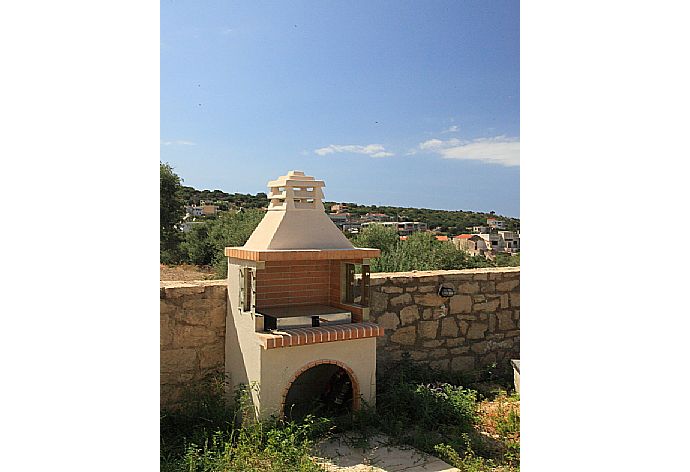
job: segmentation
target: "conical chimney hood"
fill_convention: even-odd
[[[279,250],[355,250],[353,246],[326,214],[322,203],[324,182],[306,175],[301,171],[293,170],[273,181],[268,182],[270,203],[266,214],[242,249],[256,251]]]

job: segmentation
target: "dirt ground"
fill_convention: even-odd
[[[215,274],[213,268],[206,266],[200,266],[184,264],[176,266],[168,266],[164,264],[160,264],[160,281],[185,281],[204,280],[215,279]]]

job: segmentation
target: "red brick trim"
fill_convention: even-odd
[[[353,370],[347,365],[340,361],[329,359],[321,359],[310,362],[305,365],[294,374],[283,390],[281,398],[280,415],[281,420],[284,417],[285,403],[290,389],[292,385],[299,376],[308,370],[322,364],[334,364],[346,371],[351,381],[353,398],[352,407],[353,411],[357,411],[361,408],[360,387],[359,382]]]
[[[313,327],[288,329],[271,333],[255,333],[259,338],[260,342],[265,349],[269,349],[304,345],[347,340],[359,339],[373,337],[379,337],[384,335],[384,329],[372,322],[363,322],[323,327]]]
[[[294,261],[317,260],[356,259],[362,259],[378,257],[380,254],[380,250],[371,248],[360,248],[332,250],[325,249],[321,250],[250,250],[239,247],[225,247],[225,256],[239,259],[255,261]]]

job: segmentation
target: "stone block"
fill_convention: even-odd
[[[384,286],[381,288],[381,292],[389,294],[399,294],[403,293],[403,288],[394,286]]]
[[[497,360],[497,353],[495,352],[490,352],[482,357],[481,356],[480,362],[480,366],[484,367],[492,364],[496,362]]]
[[[162,315],[160,317],[160,342],[161,348],[165,347],[171,344],[173,339],[172,334],[170,319],[166,316]]]
[[[469,322],[463,320],[459,322],[459,331],[462,336],[466,336],[469,328]]]
[[[486,281],[488,282],[480,282],[480,288],[481,292],[486,294],[490,293],[494,293],[496,290],[496,286],[495,282],[491,281]]]
[[[479,339],[484,338],[485,333],[488,328],[488,323],[484,322],[472,322],[469,327],[467,334],[467,339]]]
[[[460,284],[458,288],[458,292],[461,294],[474,294],[479,292],[479,284],[476,282],[467,282],[469,283],[464,283]]]
[[[510,295],[510,299],[511,307],[519,307],[520,305],[520,293],[518,292],[511,292]]]
[[[174,349],[172,350],[165,350],[160,352],[161,373],[178,373],[184,371],[192,371],[197,369],[196,355],[196,351],[192,349]]]
[[[457,372],[470,371],[474,369],[475,365],[475,358],[472,356],[460,356],[452,359],[451,362],[451,370]]]
[[[496,331],[497,317],[495,313],[489,313],[488,316],[489,329],[488,329],[490,333],[492,333]]]
[[[209,314],[210,327],[220,328],[224,328],[226,323],[227,307],[225,304],[212,309]]]
[[[225,364],[225,347],[223,343],[220,343],[200,349],[199,353],[199,365],[201,369],[211,369],[218,368],[222,370]]]
[[[410,326],[408,327],[398,328],[391,336],[390,340],[394,343],[404,345],[414,345],[416,340],[416,326]]]
[[[458,333],[458,327],[457,323],[455,319],[451,317],[452,318],[446,318],[441,321],[441,337],[456,337]]]
[[[419,311],[417,305],[411,305],[403,308],[400,312],[400,318],[402,325],[408,325],[415,322],[419,319]]]
[[[437,336],[439,322],[437,319],[432,321],[421,321],[418,323],[420,336],[425,339],[435,339]]]
[[[515,337],[520,335],[520,331],[518,330],[510,330],[505,333],[505,337],[510,338]]]
[[[473,311],[478,312],[495,312],[498,308],[500,304],[500,299],[495,299],[486,302],[480,303],[475,303],[473,306]]]
[[[500,291],[509,292],[519,287],[519,279],[517,280],[508,280],[500,282],[496,284],[496,291]]]
[[[181,325],[173,327],[172,331],[173,339],[172,347],[177,348],[198,347],[203,345],[212,344],[217,338],[215,331],[201,326],[194,326]]]
[[[388,297],[387,295],[377,291],[371,291],[370,306],[372,312],[377,313],[381,313],[385,312],[388,305]]]
[[[450,349],[450,354],[453,355],[458,355],[467,353],[471,350],[469,346],[461,346],[454,348]]]
[[[427,351],[414,351],[410,353],[411,360],[418,361],[427,359],[429,354]]]
[[[398,296],[394,297],[390,299],[391,306],[398,306],[410,304],[412,301],[412,296],[409,294],[405,293]]]
[[[377,321],[378,325],[385,329],[396,329],[400,325],[400,321],[396,313],[389,312],[379,316]]]
[[[412,282],[414,282],[414,279],[410,277],[402,276],[394,276],[390,278],[390,279],[393,284],[397,286],[404,286],[408,285]]]
[[[448,370],[450,362],[450,360],[448,359],[442,359],[440,360],[430,361],[429,365],[432,369],[441,370]]]
[[[431,359],[438,359],[446,357],[449,355],[448,349],[442,348],[437,348],[432,350],[431,350],[428,357]]]
[[[442,345],[444,341],[440,340],[434,340],[430,341],[426,341],[421,344],[425,348],[436,348]]]
[[[199,326],[210,326],[211,323],[209,315],[210,309],[206,308],[186,309],[180,309],[175,314],[175,321],[181,324]],[[204,301],[203,299],[198,301]]]
[[[425,286],[421,286],[417,289],[421,293],[427,293],[436,292],[437,288],[437,287],[432,285],[429,285]]]
[[[414,299],[416,304],[424,306],[436,307],[440,306],[444,304],[446,299],[442,297],[435,293],[429,293],[422,295],[415,295]]]
[[[462,337],[458,337],[454,338],[449,338],[445,340],[445,343],[447,347],[456,347],[460,346],[464,344],[466,340]]]
[[[473,352],[477,353],[482,354],[486,352],[488,347],[488,343],[485,341],[480,341],[482,342],[475,343],[470,346],[470,348]]]
[[[179,311],[179,307],[170,300],[164,299],[163,298],[160,302],[160,311],[161,315],[169,315],[167,316],[173,315],[178,309]]]
[[[476,273],[478,274],[473,274],[473,280],[480,281],[484,281],[488,280],[488,273]]]
[[[371,287],[380,286],[384,285],[389,279],[388,277],[379,277],[373,274],[372,273],[372,277],[370,279],[370,285]]]
[[[512,311],[502,311],[497,313],[498,321],[498,326],[499,330],[504,331],[511,330],[515,328],[515,324],[512,318]]]
[[[467,295],[456,295],[450,298],[450,314],[470,313],[472,308],[472,300],[471,296]]]
[[[503,308],[508,308],[510,307],[509,302],[509,294],[502,294],[500,298],[500,307]]]
[[[203,294],[203,298],[213,299],[220,300],[224,300],[227,296],[227,283],[225,282],[221,285],[212,285],[206,286]]]

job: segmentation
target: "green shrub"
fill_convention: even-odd
[[[219,278],[227,277],[227,259],[224,253],[225,247],[244,245],[266,213],[260,209],[250,209],[236,212],[223,212],[216,219],[193,225],[190,231],[186,233],[182,247],[186,254],[187,260],[195,264],[204,265],[213,265]]]

